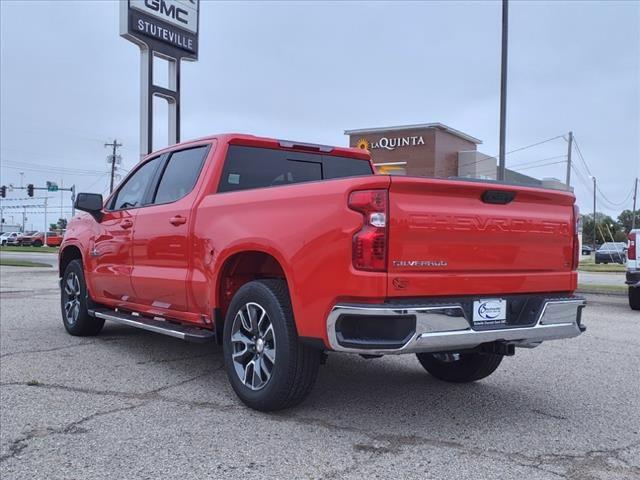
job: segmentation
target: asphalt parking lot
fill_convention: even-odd
[[[507,358],[494,375],[473,385],[450,385],[431,378],[411,355],[370,360],[331,353],[311,396],[300,407],[275,414],[256,413],[240,404],[227,383],[218,346],[186,344],[174,339],[108,323],[100,336],[91,339],[67,336],[60,320],[56,273],[53,269],[2,267],[0,314],[0,475],[1,479],[264,478],[457,478],[623,479],[640,478],[640,314],[630,310],[623,296],[591,296],[583,318],[589,330],[577,339],[547,343],[533,350],[518,350],[515,357]]]

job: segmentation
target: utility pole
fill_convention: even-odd
[[[75,185],[74,183],[71,187],[71,192],[72,214],[72,219],[75,215],[75,202],[76,192]]]
[[[49,227],[47,223],[47,206],[48,198],[46,195],[44,198],[44,226],[45,242],[46,245],[46,238],[47,234],[49,231]]]
[[[593,220],[594,224],[593,229],[593,242],[592,246],[594,253],[596,249],[596,230],[597,226],[596,221],[596,177],[592,175],[593,185]]]
[[[631,230],[635,229],[636,211],[636,206],[638,187],[638,182],[639,180],[636,176],[635,183],[633,201],[632,219],[632,223]]]
[[[116,164],[116,160],[117,148],[118,148],[124,145],[118,143],[115,138],[112,143],[105,143],[104,146],[107,147],[112,147],[112,154],[110,157],[111,164],[110,181],[110,194],[113,190]]]
[[[507,89],[507,63],[508,57],[507,53],[508,39],[508,0],[502,0],[502,39],[501,62],[501,74],[500,111],[499,166],[496,179],[504,181],[505,177],[505,152],[506,130],[506,111]]]
[[[566,184],[568,189],[570,188],[571,166],[572,147],[573,143],[573,132],[571,131],[569,132],[568,145],[567,159],[566,180]]]

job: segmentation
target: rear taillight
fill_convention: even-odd
[[[580,216],[579,207],[574,204],[573,209],[574,236],[573,239],[573,253],[572,270],[577,270],[578,268],[580,256],[580,249],[579,228],[579,224]]]
[[[631,232],[628,237],[628,247],[627,256],[628,260],[636,260],[636,248],[637,236],[636,232]]]
[[[363,224],[360,230],[354,234],[352,245],[352,261],[355,269],[370,271],[386,271],[387,259],[387,223],[388,201],[388,191],[383,189],[355,191],[350,194],[348,204],[349,208],[363,214]]]

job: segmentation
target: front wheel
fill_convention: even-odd
[[[260,411],[271,411],[291,407],[301,402],[310,392],[315,382],[320,364],[321,352],[299,342],[286,283],[281,280],[267,279],[248,282],[236,292],[228,309],[224,325],[223,341],[225,368],[232,387],[237,395],[247,406]]]
[[[63,275],[61,283],[61,307],[63,323],[68,333],[75,336],[90,336],[97,335],[103,327],[104,323],[104,319],[95,318],[89,315],[88,310],[88,305],[90,301],[87,291],[82,264],[80,260],[73,260],[68,264]]]
[[[487,377],[493,373],[499,366],[503,357],[502,355],[486,353],[418,353],[416,355],[420,363],[428,373],[437,378],[444,381],[458,383],[466,383],[476,381]]]
[[[41,247],[43,246],[43,242],[39,240],[35,240],[37,241],[34,241],[32,245],[35,247]]]
[[[628,293],[629,305],[632,310],[640,310],[640,286],[635,287],[628,287]]]

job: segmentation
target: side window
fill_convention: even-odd
[[[147,189],[153,177],[154,173],[160,162],[161,157],[157,157],[142,165],[120,188],[110,205],[110,210],[117,210],[133,208],[141,206]]]
[[[230,146],[228,152],[218,190],[220,192],[234,191],[319,180],[323,179],[321,156],[291,153],[279,150],[239,146]]]
[[[157,189],[154,202],[152,203],[159,204],[173,202],[187,195],[193,188],[200,174],[208,148],[208,146],[202,146],[172,153],[163,174]]]

